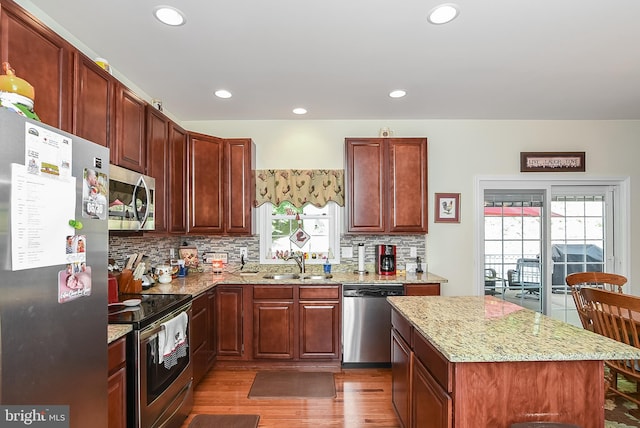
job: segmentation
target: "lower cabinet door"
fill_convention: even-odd
[[[232,286],[222,286],[217,288],[216,317],[217,339],[217,355],[223,357],[242,357],[244,352],[243,345],[243,291],[242,287]]]
[[[452,428],[452,399],[440,385],[434,379],[418,359],[414,355],[412,379],[412,391],[411,426],[416,428],[421,427],[446,428]]]
[[[261,358],[292,359],[294,347],[293,341],[294,325],[294,317],[293,302],[262,302],[260,303],[254,303],[253,316],[253,334],[254,358],[260,359]]]
[[[299,354],[301,359],[338,359],[340,356],[340,330],[339,326],[340,320],[340,307],[339,302],[315,302],[300,302],[299,307],[300,341],[300,350]]]
[[[410,347],[394,329],[392,329],[391,351],[392,369],[392,402],[401,423],[403,427],[409,427],[410,419],[410,393],[411,371],[411,359],[412,353]]]

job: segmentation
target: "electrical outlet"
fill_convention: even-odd
[[[246,261],[248,257],[248,252],[247,247],[241,247],[239,250],[239,255],[242,260],[243,258],[245,262]]]
[[[417,248],[415,247],[410,247],[410,257],[417,257]]]
[[[341,247],[341,256],[344,258],[353,258],[353,247],[349,246],[344,246],[346,247]]]

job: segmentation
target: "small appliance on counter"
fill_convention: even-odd
[[[375,245],[375,270],[376,274],[383,275],[396,275],[396,245]]]

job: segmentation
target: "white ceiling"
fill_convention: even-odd
[[[458,0],[461,14],[449,24],[436,26],[427,23],[427,12],[440,2],[433,0],[122,0],[95,1],[77,0],[30,0],[34,4],[153,98],[158,98],[178,120],[283,119],[640,119],[640,0]],[[184,11],[187,21],[183,27],[168,27],[156,21],[152,14],[155,5],[167,4]],[[228,100],[217,99],[212,93],[222,87],[235,94]],[[398,87],[407,90],[407,97],[391,100],[387,94]],[[302,117],[292,114],[293,107],[305,106],[310,113]]]

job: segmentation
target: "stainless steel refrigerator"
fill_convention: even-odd
[[[5,419],[45,418],[73,428],[107,428],[107,280],[108,246],[107,213],[109,149],[0,108],[0,409],[0,426],[5,426]]]

